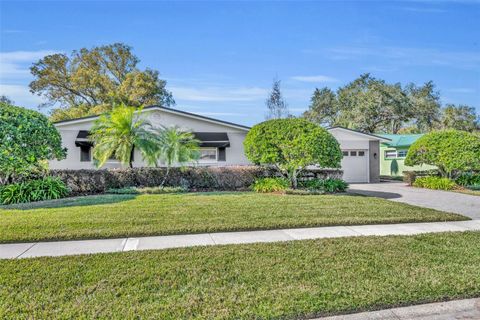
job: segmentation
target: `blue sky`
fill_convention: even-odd
[[[19,105],[34,108],[42,101],[28,92],[28,84],[31,79],[28,69],[32,62],[51,52],[70,52],[75,49],[117,42],[123,42],[132,46],[136,55],[141,59],[140,67],[157,69],[167,81],[177,103],[175,108],[248,125],[263,121],[266,111],[265,102],[274,77],[281,79],[283,92],[293,114],[299,114],[307,109],[310,97],[315,87],[329,86],[334,89],[347,83],[363,73],[368,72],[389,82],[414,82],[418,85],[432,79],[440,90],[443,103],[467,104],[480,109],[480,1],[323,1],[294,2],[278,1],[217,1],[213,2],[119,1],[0,1],[0,94],[6,94]]]

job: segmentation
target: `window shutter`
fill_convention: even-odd
[[[226,149],[225,147],[222,147],[218,148],[218,161],[226,161]]]

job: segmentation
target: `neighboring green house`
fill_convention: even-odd
[[[384,142],[380,144],[380,175],[387,176],[403,176],[403,171],[436,169],[434,166],[424,165],[411,167],[404,164],[405,159],[409,148],[415,141],[424,134],[408,134],[404,135],[394,134],[379,134],[377,135],[392,140],[388,142]]]

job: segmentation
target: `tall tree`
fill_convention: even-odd
[[[404,122],[408,120],[412,115],[412,110],[410,100],[399,84],[390,85],[381,80],[375,78],[367,74],[360,75],[360,77],[338,90],[338,99],[339,111],[338,124],[351,128],[371,133],[379,131],[398,132]]]
[[[434,83],[430,81],[421,86],[416,86],[415,84],[411,83],[406,86],[405,90],[411,100],[413,111],[411,129],[419,133],[428,132],[434,128],[439,120],[441,107],[440,100],[440,95],[438,91],[436,91]]]
[[[449,104],[442,110],[442,114],[440,122],[440,129],[452,129],[461,130],[465,131],[472,132],[476,130],[480,130],[480,115],[477,115],[475,108],[469,106],[463,105],[457,106],[453,104]]]
[[[114,108],[110,113],[102,115],[96,120],[91,130],[90,139],[94,142],[93,155],[98,167],[103,166],[108,159],[114,157],[126,166],[133,167],[133,157],[134,148],[140,150],[145,160],[150,164],[154,163],[153,159],[157,149],[156,138],[151,125],[146,119],[141,116],[139,109],[122,105]]]
[[[277,79],[274,79],[272,90],[269,97],[266,101],[266,105],[268,110],[266,117],[266,119],[276,119],[285,118],[289,116],[288,106],[282,94],[280,89],[280,85],[281,81]]]
[[[333,126],[337,123],[338,113],[338,104],[336,94],[330,88],[325,87],[320,89],[316,88],[311,98],[311,102],[308,110],[303,113],[303,117],[313,122],[323,126]]]
[[[95,47],[91,49],[82,48],[78,51],[73,51],[69,56],[63,53],[48,55],[36,62],[30,69],[34,79],[30,84],[30,91],[49,100],[47,105],[55,105],[60,107],[53,109],[52,119],[57,121],[74,117],[100,113],[111,110],[113,105],[120,104],[125,104],[137,107],[150,104],[159,104],[165,106],[171,106],[174,102],[171,93],[166,90],[166,81],[160,79],[158,71],[147,69],[142,71],[137,68],[139,60],[132,52],[131,47],[121,43],[116,43],[108,45]]]

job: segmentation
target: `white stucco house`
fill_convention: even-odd
[[[251,164],[244,154],[243,141],[250,128],[246,126],[207,117],[174,109],[157,106],[145,107],[142,112],[155,127],[178,125],[181,129],[192,131],[200,142],[201,156],[196,165],[215,166],[247,165]],[[348,182],[377,182],[379,178],[379,143],[388,140],[384,138],[339,127],[327,129],[339,141],[344,157],[342,161],[342,168],[344,172],[344,179]],[[62,137],[62,143],[68,150],[66,159],[60,161],[54,160],[50,162],[50,169],[95,169],[92,159],[92,145],[88,138],[88,133],[98,116],[87,117],[56,122],[55,124]],[[142,167],[146,166],[139,151],[134,149],[133,167]],[[105,164],[104,168],[114,168],[122,166],[117,160],[113,159]]]

